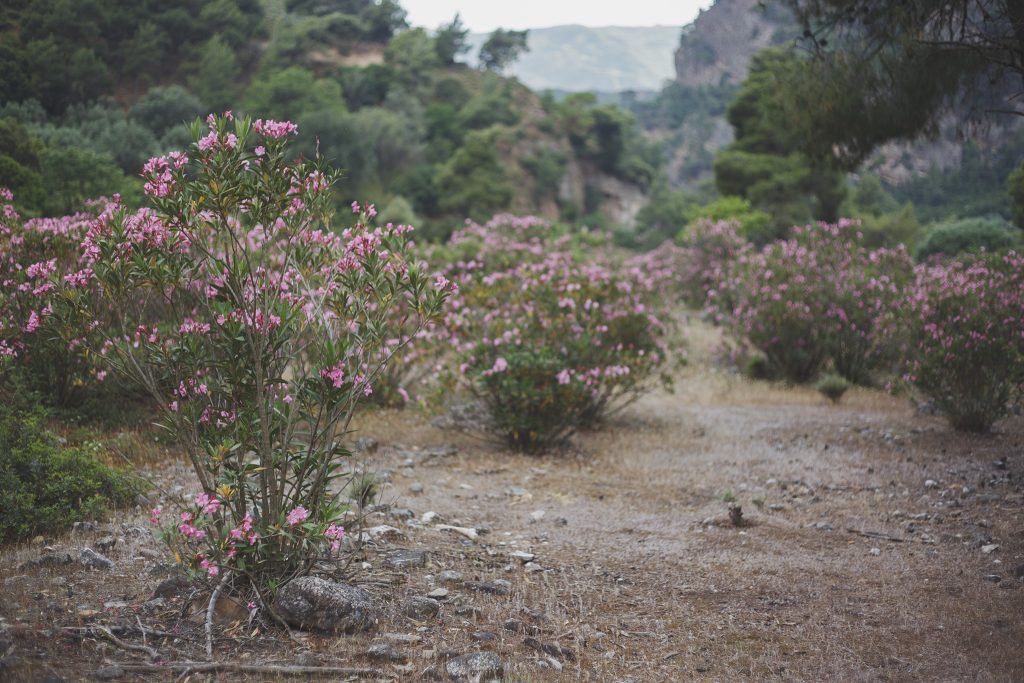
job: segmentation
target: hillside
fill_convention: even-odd
[[[567,25],[547,28],[531,29],[529,33],[529,51],[511,67],[510,73],[532,89],[540,91],[547,90],[614,92],[627,90],[658,91],[674,74],[670,53],[678,42],[680,30],[677,26],[628,27],[588,27],[577,25]],[[471,34],[468,62],[475,66],[478,49],[487,38],[487,34]]]

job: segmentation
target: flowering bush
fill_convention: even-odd
[[[1003,256],[991,256],[967,263],[955,261],[950,263],[919,266],[907,300],[907,320],[910,341],[906,379],[931,399],[957,429],[981,432],[988,431],[994,422],[1005,415],[1012,399],[1019,397],[1024,383],[1024,255],[1011,251]]]
[[[433,286],[421,265],[408,260],[407,227],[372,228],[369,207],[353,206],[356,224],[337,234],[330,229],[331,174],[318,160],[289,162],[288,138],[297,133],[294,123],[233,118],[230,113],[207,118],[208,132],[195,122],[192,149],[149,160],[142,172],[150,206],[132,212],[117,204],[91,224],[82,244],[90,271],[87,286],[70,291],[84,309],[91,305],[86,290],[96,290],[117,310],[116,329],[102,349],[110,365],[142,386],[160,405],[164,424],[189,456],[202,490],[192,505],[164,529],[183,563],[212,577],[224,573],[246,579],[260,593],[303,572],[338,548],[344,506],[338,498],[348,425],[356,405],[372,393],[375,381],[397,350],[394,339],[406,340],[439,314],[450,289]],[[391,313],[397,305],[406,312],[397,320]]]
[[[721,282],[729,279],[732,268],[740,257],[749,255],[753,250],[752,245],[739,233],[740,227],[738,222],[729,220],[713,221],[706,219],[699,219],[680,232],[679,241],[683,255],[678,272],[678,279],[682,289],[683,300],[689,305],[703,307],[710,292]]]
[[[829,360],[839,374],[854,382],[868,383],[873,371],[894,360],[890,321],[904,285],[912,275],[912,264],[904,249],[867,251],[853,222],[842,222],[836,225],[819,224],[793,230],[793,238],[766,246],[760,253],[741,254],[733,271],[709,295],[709,311],[717,320],[727,322],[745,339],[766,356],[773,371],[791,381],[811,381]]]
[[[101,337],[110,312],[101,306],[93,306],[95,315],[84,317],[75,308],[67,306],[62,295],[65,288],[83,286],[90,277],[89,266],[81,262],[80,244],[92,220],[105,209],[105,202],[95,202],[88,211],[64,217],[23,220],[14,207],[11,192],[0,187],[0,199],[3,203],[0,219],[0,374],[10,380],[16,374],[20,385],[37,391],[57,405],[67,404],[76,388],[103,379],[105,373],[98,367],[92,354],[93,342]]]
[[[666,328],[652,306],[661,281],[638,263],[615,267],[584,261],[568,235],[559,235],[538,218],[499,216],[484,226],[472,223],[453,235],[450,247],[466,249],[472,256],[455,262],[446,274],[458,282],[460,292],[446,320],[465,385],[481,400],[489,415],[489,427],[515,449],[534,451],[563,443],[576,429],[591,425],[648,390],[663,363]]]

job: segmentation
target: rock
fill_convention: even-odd
[[[1007,470],[1007,460],[1005,456],[993,461],[992,463],[995,468],[1001,470]]]
[[[470,634],[471,639],[476,642],[492,642],[497,640],[498,638],[497,634],[489,631],[476,631]]]
[[[510,497],[521,498],[532,498],[531,494],[524,488],[516,486],[512,486],[505,490],[505,494]]]
[[[411,550],[404,549],[394,551],[385,556],[384,563],[389,567],[396,569],[402,569],[421,568],[426,566],[428,558],[427,552],[420,550]]]
[[[97,527],[95,523],[86,521],[81,521],[73,523],[72,534],[91,532],[97,531]]]
[[[375,452],[378,448],[378,444],[377,440],[370,437],[360,437],[355,444],[356,451],[364,453],[370,453]]]
[[[140,548],[138,551],[140,555],[146,558],[151,559],[157,559],[161,557],[161,553],[159,551],[149,548]]]
[[[111,609],[124,609],[129,606],[128,602],[121,600],[116,600],[112,601],[108,601],[104,603],[104,609],[108,610]]]
[[[421,516],[421,522],[426,525],[434,524],[442,519],[439,514],[433,511],[428,511]]]
[[[405,601],[401,608],[401,612],[406,616],[413,619],[420,620],[432,618],[438,614],[440,609],[440,602],[431,598],[419,596],[414,596]]]
[[[552,656],[571,661],[576,661],[575,653],[571,650],[554,643],[543,643],[531,637],[526,637],[522,643],[527,646]]]
[[[114,562],[103,555],[89,548],[83,548],[80,553],[78,561],[83,567],[94,569],[103,569],[105,570],[114,568]]]
[[[874,547],[870,549],[869,554],[873,556],[878,556],[882,553],[881,552],[880,548]]]
[[[735,503],[731,503],[728,507],[728,513],[730,521],[734,526],[744,526],[745,522],[743,515],[742,507]]]
[[[422,642],[422,637],[418,635],[414,634],[386,633],[381,636],[387,640],[407,644],[414,644]]]
[[[502,579],[498,579],[493,581],[466,581],[463,585],[466,589],[484,593],[505,596],[510,594],[511,590],[511,583]]]
[[[26,561],[19,565],[19,570],[24,570],[34,568],[51,568],[65,566],[74,563],[75,560],[71,553],[66,551],[50,551],[44,553],[39,557]]]
[[[382,661],[403,664],[408,659],[406,655],[387,643],[371,643],[366,651],[366,655],[371,659],[375,661]]]
[[[510,557],[514,559],[519,560],[522,564],[528,563],[534,560],[536,556],[535,554],[522,551],[516,551],[511,553],[510,552]]]
[[[479,533],[477,529],[473,528],[455,526],[444,524],[440,524],[434,527],[439,531],[450,531],[461,535],[474,541],[478,539]]]
[[[409,487],[409,492],[417,495],[423,493],[424,489],[424,485],[420,482],[413,482]]]
[[[524,569],[529,573],[533,573],[545,571],[542,566],[535,562],[529,562],[525,564]]]
[[[998,583],[1003,579],[1000,575],[991,574],[983,577],[985,581],[994,583]]]
[[[388,511],[388,516],[398,519],[405,519],[407,520],[415,518],[415,513],[411,509],[405,508],[395,508]]]
[[[448,589],[442,588],[438,588],[431,591],[427,594],[427,597],[437,600],[443,599],[447,597],[449,593]]]
[[[184,592],[190,585],[188,580],[182,576],[176,575],[164,580],[158,585],[154,591],[154,596],[167,599],[177,596]]]
[[[312,652],[308,651],[302,651],[295,658],[295,664],[299,666],[312,667],[320,666],[321,664],[320,658]]]
[[[541,630],[535,626],[525,623],[517,619],[508,619],[503,623],[503,627],[506,631],[528,635],[537,635]]]
[[[530,514],[531,524],[537,522],[544,518],[546,514],[546,510],[536,510]]]
[[[931,489],[939,487],[938,486],[938,484],[935,480],[929,479],[925,481],[924,485],[926,489]]]
[[[360,534],[360,541],[365,542],[380,540],[397,539],[404,535],[402,531],[392,526],[386,525],[380,525],[363,530]]]
[[[97,540],[94,545],[102,551],[107,552],[116,545],[116,537],[109,535]]]
[[[471,604],[460,604],[451,608],[452,613],[458,616],[466,616],[476,618],[481,616],[482,612],[479,608]]]
[[[274,608],[287,624],[297,628],[333,634],[340,633],[353,633],[372,629],[377,621],[376,611],[368,594],[363,589],[313,576],[305,576],[293,580],[281,587],[274,602]]]
[[[460,572],[453,570],[444,570],[437,575],[437,580],[446,584],[461,584],[464,578]]]
[[[981,552],[984,554],[990,554],[998,550],[1000,546],[997,544],[988,544],[981,547]]]
[[[151,599],[143,604],[143,608],[148,611],[154,611],[158,609],[166,608],[167,603],[166,599],[160,597]]]
[[[478,652],[457,657],[447,662],[446,669],[448,675],[457,680],[478,681],[499,681],[503,679],[504,669],[501,659],[494,652]]]
[[[808,528],[830,531],[834,530],[833,525],[826,521],[820,521],[812,523],[805,526]]]

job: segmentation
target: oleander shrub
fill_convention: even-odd
[[[535,218],[500,216],[483,226],[472,223],[452,236],[452,246],[465,249],[472,255],[454,262],[446,275],[458,283],[459,294],[450,307],[445,326],[457,355],[461,384],[482,402],[489,416],[488,430],[511,448],[533,452],[561,445],[578,429],[595,425],[666,378],[663,373],[667,328],[657,304],[661,283],[658,269],[639,263],[601,263],[601,256],[584,257],[585,250],[573,249],[573,239]]]
[[[14,197],[8,190],[0,188],[0,200],[4,201],[0,218],[0,368],[0,392],[28,389],[38,394],[49,404],[66,407],[79,401],[85,389],[94,387],[106,377],[94,353],[96,341],[103,338],[111,312],[98,305],[92,306],[93,314],[85,318],[77,308],[66,305],[62,290],[85,282],[91,274],[88,266],[81,263],[79,246],[92,222],[106,210],[107,203],[102,200],[93,203],[84,211],[64,217],[23,219],[13,205]]]
[[[954,261],[942,264],[921,264],[916,270],[916,279],[907,296],[905,321],[909,332],[905,379],[933,401],[956,429],[977,432],[987,432],[996,421],[1006,415],[1012,403],[1020,399],[1024,380],[1024,256],[1015,251],[1001,255],[991,255],[969,261]]]
[[[148,204],[135,212],[117,204],[91,225],[83,243],[83,258],[91,270],[87,284],[67,290],[67,297],[88,312],[98,294],[117,315],[101,351],[110,368],[146,391],[159,409],[161,423],[191,461],[200,491],[186,508],[171,517],[157,508],[152,516],[183,565],[203,576],[221,576],[235,592],[246,591],[266,604],[276,586],[309,571],[339,550],[347,504],[339,492],[350,481],[348,427],[356,406],[373,393],[375,383],[403,344],[439,315],[450,290],[443,280],[434,281],[409,254],[408,226],[373,227],[373,208],[354,204],[352,222],[342,228],[333,227],[331,187],[335,174],[316,158],[294,160],[289,141],[298,132],[294,123],[234,117],[228,112],[191,125],[194,144],[187,150],[151,159],[142,170]]]
[[[732,270],[740,257],[752,253],[753,247],[740,233],[740,224],[732,220],[720,220],[700,219],[693,222],[679,234],[678,241],[686,256],[678,272],[684,301],[691,306],[704,307],[709,295],[714,295],[717,284],[730,279]],[[732,309],[727,302],[721,301],[719,305]]]
[[[110,510],[132,505],[142,488],[141,483],[124,471],[110,467],[102,462],[102,447],[95,443],[72,446],[63,446],[55,435],[46,430],[41,411],[0,405],[0,494],[0,543],[8,543],[27,539],[39,534],[56,534],[67,530],[77,521],[102,519]]]
[[[793,229],[792,238],[767,245],[761,252],[740,254],[731,269],[709,294],[709,315],[731,327],[736,335],[766,356],[772,373],[793,382],[809,382],[827,366],[854,383],[871,384],[874,373],[894,367],[898,347],[891,333],[891,322],[905,285],[912,275],[912,264],[904,248],[866,250],[854,222],[845,221],[835,225],[821,224]]]
[[[923,261],[936,256],[955,257],[966,252],[974,253],[994,252],[1012,247],[1020,242],[1019,231],[1002,219],[977,217],[956,220],[938,224],[930,229],[913,253],[918,261]]]

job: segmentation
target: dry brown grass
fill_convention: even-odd
[[[830,406],[815,390],[752,382],[707,365],[715,333],[700,328],[690,339],[691,365],[680,372],[676,395],[651,394],[598,431],[577,436],[572,451],[534,458],[500,451],[467,437],[440,431],[412,412],[384,411],[361,416],[357,429],[383,444],[366,465],[391,472],[384,499],[418,513],[433,509],[451,522],[490,528],[479,544],[428,529],[412,529],[398,546],[427,548],[432,564],[389,587],[373,587],[385,609],[380,631],[419,634],[424,642],[402,648],[411,656],[411,670],[385,669],[402,678],[414,678],[449,654],[490,647],[502,654],[511,680],[667,681],[671,680],[1024,681],[1024,584],[1013,578],[1014,567],[1024,562],[1024,420],[1015,417],[985,437],[953,434],[940,419],[917,416],[906,401],[874,391],[853,389],[839,406]],[[20,575],[17,562],[39,552],[32,547],[7,551],[0,559],[8,599],[0,603],[0,614],[21,629],[16,645],[21,652],[43,651],[45,657],[24,659],[18,675],[36,675],[50,667],[68,676],[127,655],[104,643],[55,637],[54,626],[86,623],[74,615],[75,606],[125,594],[133,605],[143,601],[157,580],[145,573],[152,560],[135,560],[142,537],[115,548],[119,574],[76,573],[65,586],[53,587],[50,570]],[[457,592],[482,610],[478,618],[456,616],[450,606],[426,625],[409,622],[388,605],[433,588],[430,577],[442,568],[459,569],[467,579],[509,578],[515,587],[508,598]],[[219,657],[291,661],[299,647],[313,650],[325,661],[367,665],[362,655],[371,637],[331,639],[304,636],[298,646],[262,632],[255,640],[240,629],[221,633]],[[542,657],[501,624],[517,617],[540,628],[538,640],[571,648],[577,661],[562,661],[562,672],[542,667]],[[457,444],[457,457],[413,457],[414,467],[405,467],[404,447]],[[179,649],[201,647],[191,625],[166,614],[143,617],[183,630]],[[515,548],[533,551],[547,571],[529,575],[506,555]],[[743,507],[746,527],[731,526],[722,494],[729,491]],[[187,469],[177,465],[158,471],[169,488],[189,482]],[[364,556],[376,567],[358,581],[384,578],[376,549],[368,548]],[[482,645],[469,640],[473,630],[493,631],[498,639]],[[869,538],[846,530],[887,534],[903,543]],[[983,537],[1001,546],[988,556],[978,546]],[[530,492],[524,499],[505,495],[514,485]],[[991,465],[1001,456],[1008,460],[1008,472]],[[408,493],[413,481],[425,485],[421,495]],[[990,573],[1004,577],[999,585],[983,580]],[[529,518],[534,510],[547,511],[538,523]],[[523,607],[544,616],[536,620],[522,613]]]

